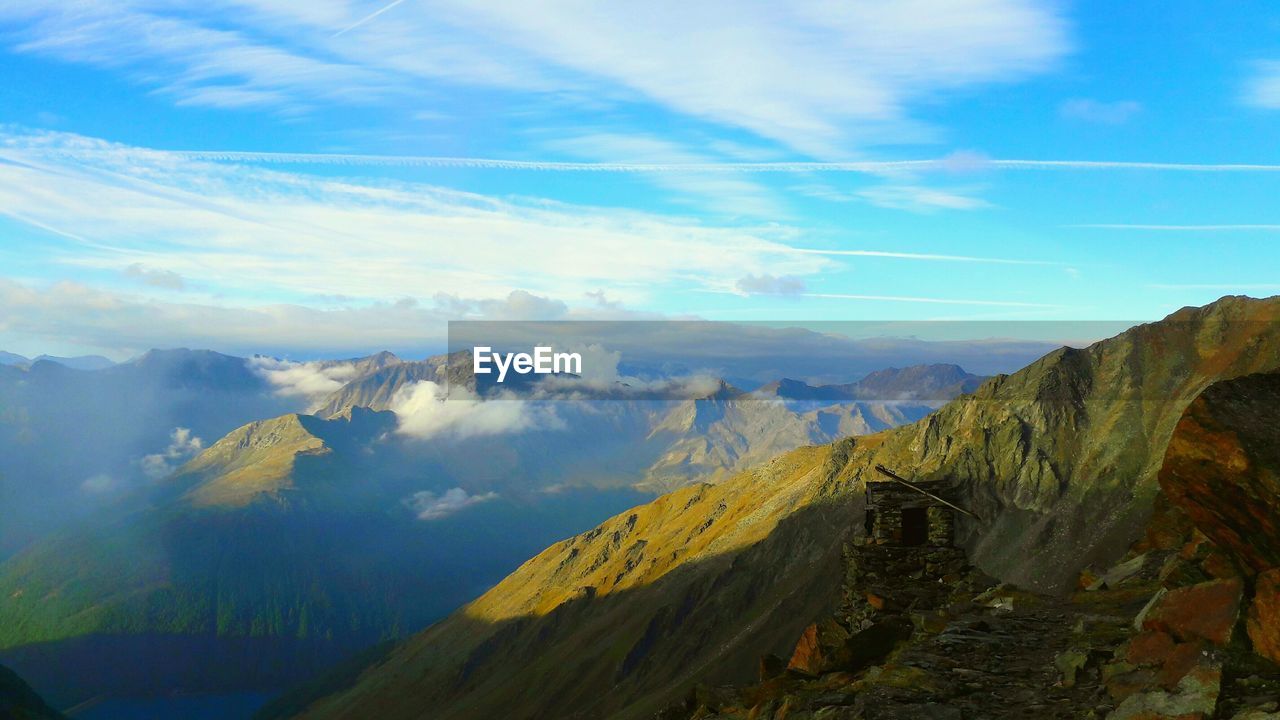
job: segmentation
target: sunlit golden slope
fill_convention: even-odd
[[[613,518],[594,530],[545,550],[475,602],[407,642],[349,686],[311,704],[306,718],[641,718],[686,692],[692,681],[747,680],[760,653],[788,651],[803,626],[833,603],[839,584],[838,548],[860,523],[860,490],[880,462],[920,478],[951,478],[961,501],[983,516],[985,524],[960,528],[975,562],[997,577],[1048,590],[1059,589],[1085,565],[1121,555],[1140,532],[1158,489],[1155,476],[1174,425],[1189,401],[1216,379],[1280,367],[1280,299],[1226,298],[1206,308],[1188,309],[1085,349],[1056,351],[1011,376],[998,377],[916,424],[823,447],[798,450],[717,486],[690,487]]]
[[[558,708],[604,702],[614,707],[640,689],[628,677],[639,674],[673,689],[725,656],[750,658],[794,637],[797,621],[828,609],[835,599],[820,570],[837,573],[842,538],[856,511],[834,480],[850,444],[799,449],[722,484],[689,486],[615,517],[589,532],[553,545],[460,612],[410,641],[367,677],[356,693],[324,701],[309,717],[560,717]],[[676,642],[660,664],[648,656],[651,643],[668,644]],[[758,577],[750,567],[771,567],[769,578]]]
[[[250,423],[228,434],[181,468],[173,482],[193,484],[186,497],[196,506],[219,505],[245,505],[259,493],[277,492],[292,486],[292,476],[296,459],[301,454],[329,453],[323,441],[305,428],[298,414],[290,414],[276,418]]]

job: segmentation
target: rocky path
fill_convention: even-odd
[[[1074,719],[1105,716],[1114,708],[1096,670],[1102,652],[1081,641],[1086,628],[1097,634],[1121,635],[1127,622],[1125,615],[1101,615],[1064,601],[1015,592],[990,596],[991,607],[974,606],[946,625],[940,633],[909,645],[887,666],[868,678],[870,687],[860,695],[861,716],[869,720],[908,718],[999,718]]]

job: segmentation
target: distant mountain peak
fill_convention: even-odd
[[[305,455],[317,455],[330,452],[323,439],[310,431],[302,415],[291,413],[279,417],[250,423],[238,428],[213,444],[179,469],[170,481],[185,490],[184,498],[194,506],[237,506],[246,504],[262,493],[272,494],[293,487],[293,474],[297,457]]]
[[[100,370],[114,366],[116,363],[108,358],[98,355],[91,355],[67,357],[52,356],[43,354],[33,359],[33,363],[43,361],[53,362],[76,370]]]
[[[24,356],[4,351],[0,351],[0,365],[23,366],[30,364],[30,360]]]

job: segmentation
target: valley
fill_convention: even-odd
[[[0,564],[0,661],[10,665],[60,707],[104,713],[113,707],[142,707],[153,696],[264,698],[328,671],[366,648],[410,635],[480,594],[551,541],[573,535],[664,490],[720,480],[788,449],[908,423],[931,412],[939,392],[954,395],[981,382],[953,365],[924,366],[876,373],[868,386],[817,387],[787,379],[749,393],[722,382],[711,395],[684,401],[599,401],[531,400],[512,407],[535,423],[497,432],[468,432],[468,413],[484,412],[479,405],[463,403],[463,416],[448,416],[450,402],[429,396],[418,404],[421,389],[448,381],[446,360],[404,361],[389,354],[301,366],[189,351],[152,352],[135,361],[92,372],[35,365],[36,382],[117,403],[149,381],[148,367],[167,368],[149,393],[152,416],[138,416],[137,438],[175,422],[193,424],[153,464],[168,468],[162,477],[148,476],[126,449],[114,449],[116,466],[136,476],[109,495],[112,503],[64,528],[40,524],[42,535]],[[241,425],[214,441],[202,440],[213,424],[192,422],[201,411],[228,418],[269,407],[299,409]],[[7,391],[30,405],[32,376],[25,375]],[[16,434],[14,461],[35,450]],[[324,394],[296,392],[308,382],[326,389]],[[13,428],[25,434],[33,425],[29,418]],[[49,429],[62,421],[48,414]],[[40,500],[26,507],[33,518]]]

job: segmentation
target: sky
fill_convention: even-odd
[[[647,3],[271,0],[210,2],[0,0],[0,349],[28,355],[98,353],[121,359],[151,347],[189,346],[305,357],[390,349],[413,354],[439,348],[449,319],[698,318],[741,321],[978,321],[1149,320],[1229,294],[1280,294],[1280,27],[1280,7],[1267,3],[945,0]]]

